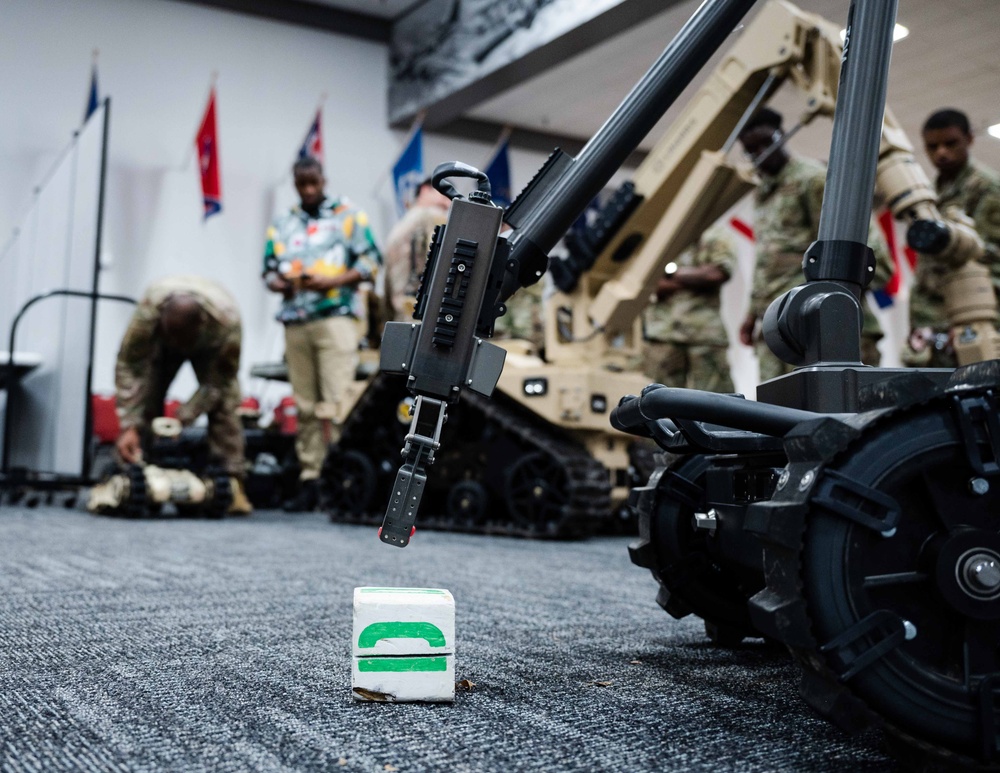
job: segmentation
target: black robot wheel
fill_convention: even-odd
[[[328,498],[328,504],[331,509],[357,516],[367,513],[373,503],[376,487],[377,473],[374,465],[367,455],[354,449],[342,449],[332,446],[329,450],[323,466],[324,495]]]
[[[640,539],[629,549],[633,563],[650,569],[660,586],[657,601],[670,615],[678,619],[693,613],[704,620],[706,632],[711,640],[721,646],[735,646],[745,638],[759,636],[750,619],[747,603],[749,598],[763,587],[763,576],[749,571],[741,571],[721,563],[714,558],[711,544],[713,532],[694,527],[695,514],[709,511],[705,496],[705,474],[711,463],[708,456],[694,456],[685,458],[669,468],[657,470],[650,479],[653,495],[642,499],[638,506]]]
[[[485,516],[488,504],[488,494],[484,486],[475,480],[461,480],[452,485],[448,491],[446,507],[449,518],[460,527],[472,527],[481,525]]]
[[[864,703],[899,745],[909,747],[916,759],[932,756],[948,761],[1000,767],[1000,490],[1000,436],[996,400],[990,393],[951,397],[875,427],[835,468],[822,471],[813,487],[799,565],[803,601],[818,651],[798,654],[814,683],[827,684],[809,702],[826,713],[850,702],[836,699],[845,689]]]
[[[519,457],[506,470],[504,496],[510,518],[515,524],[540,535],[554,532],[564,517],[564,512],[569,504],[568,480],[566,471],[554,458],[542,452],[531,452]]]

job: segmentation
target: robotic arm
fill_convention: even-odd
[[[433,461],[448,403],[456,401],[463,387],[489,396],[501,374],[504,352],[482,339],[491,333],[494,320],[505,311],[503,301],[521,287],[537,282],[545,270],[549,251],[754,4],[754,0],[707,0],[684,26],[643,79],[575,159],[557,150],[505,214],[491,203],[488,179],[481,172],[463,164],[442,165],[433,173],[434,186],[454,199],[447,224],[434,236],[413,322],[387,324],[380,361],[384,371],[406,375],[409,390],[416,396],[413,422],[403,450],[404,462],[398,474],[380,535],[382,542],[400,547],[407,546],[426,479],[426,466]],[[454,175],[478,179],[478,190],[462,198],[446,180]],[[502,219],[514,229],[509,240],[498,239]]]

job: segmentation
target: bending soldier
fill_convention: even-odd
[[[116,399],[122,429],[116,445],[122,461],[138,464],[142,457],[141,448],[153,419],[161,415],[168,388],[183,363],[189,361],[199,382],[198,390],[178,411],[178,420],[189,426],[202,414],[207,414],[209,452],[218,460],[233,479],[234,500],[229,512],[247,514],[253,510],[242,486],[245,469],[243,429],[237,413],[240,403],[240,390],[237,378],[241,346],[241,322],[237,302],[222,286],[210,280],[194,276],[176,276],[155,282],[146,291],[134,313],[119,350],[116,367]]]

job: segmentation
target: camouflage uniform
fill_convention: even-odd
[[[355,288],[345,286],[325,292],[300,290],[282,303],[277,319],[285,325],[286,358],[290,380],[298,411],[296,450],[303,480],[313,480],[319,477],[326,450],[323,428],[316,410],[319,402],[331,406],[330,414],[339,414],[337,403],[347,386],[354,378],[358,360],[359,330],[356,324]],[[374,280],[382,261],[365,214],[345,201],[325,199],[315,219],[298,206],[276,220],[268,231],[264,257],[264,276],[277,272],[287,277],[304,274],[335,276],[356,268],[364,280]],[[339,440],[340,426],[331,420],[329,441]]]
[[[643,318],[644,356],[643,371],[657,382],[669,386],[728,393],[734,391],[726,355],[728,339],[720,313],[720,286],[700,291],[687,289],[678,290],[662,301],[653,303],[645,310]],[[714,265],[724,272],[727,279],[732,275],[736,262],[735,243],[723,226],[715,226],[704,234],[695,248],[684,253],[677,260],[678,267],[696,268]]]
[[[436,226],[444,224],[447,219],[447,211],[437,207],[413,206],[393,228],[386,242],[385,257],[385,294],[391,306],[391,313],[398,322],[412,320],[412,304],[420,283],[420,278],[424,271],[430,241]]]
[[[772,301],[805,281],[802,266],[804,252],[818,237],[818,228],[825,183],[826,169],[819,161],[792,156],[776,177],[764,176],[754,195],[755,208],[754,219],[756,266],[751,297],[750,311],[760,320]],[[867,240],[876,255],[876,273],[870,287],[882,287],[892,275],[893,267],[884,238],[873,219]],[[879,356],[876,344],[883,333],[874,315],[863,299],[862,360],[867,364],[878,365]],[[764,381],[792,371],[794,367],[781,361],[772,353],[763,340],[758,340],[754,345],[760,364],[760,379]]]
[[[936,183],[939,210],[946,215],[949,208],[958,208],[972,219],[976,230],[985,242],[986,250],[984,261],[991,273],[995,291],[1000,297],[1000,176],[970,159],[967,166],[949,183],[943,184],[939,178]],[[916,269],[916,281],[911,293],[910,309],[911,327],[916,328],[930,327],[936,333],[945,333],[949,329],[939,288],[951,268],[947,265],[935,262],[933,256],[921,256]],[[938,351],[932,357],[931,366],[954,367],[956,363],[954,356]]]
[[[520,339],[530,341],[537,350],[544,347],[544,326],[543,291],[544,279],[534,284],[518,290],[507,302],[507,312],[496,320],[494,337],[498,339]]]
[[[195,276],[175,276],[153,283],[146,291],[134,313],[119,350],[116,366],[116,400],[122,430],[134,427],[145,434],[152,419],[162,415],[166,393],[178,370],[185,361],[190,361],[199,382],[198,391],[178,410],[178,418],[187,425],[204,413],[208,415],[208,443],[211,454],[220,459],[231,476],[242,476],[244,469],[244,435],[237,413],[241,398],[237,375],[240,360],[241,338],[241,322],[237,302],[222,286],[210,280]],[[189,295],[196,298],[202,310],[204,320],[197,342],[187,352],[169,348],[158,331],[162,305],[173,295]]]

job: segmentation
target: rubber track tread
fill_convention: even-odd
[[[558,435],[539,419],[532,421],[526,411],[501,395],[489,399],[465,390],[460,399],[460,410],[476,412],[522,446],[525,453],[543,452],[566,472],[568,501],[559,520],[547,528],[516,523],[510,518],[500,521],[495,519],[476,524],[458,521],[443,513],[422,512],[418,515],[417,528],[551,539],[577,539],[592,535],[601,523],[611,518],[610,484],[608,471],[581,446]],[[378,375],[361,397],[343,429],[341,447],[354,449],[371,455],[372,428],[389,421],[396,422],[395,411],[401,393],[399,381]],[[388,501],[389,490],[376,491],[371,510],[362,514],[340,511],[331,503],[330,519],[335,522],[380,525],[384,516],[384,504]],[[429,476],[437,474],[435,467],[430,466]],[[398,450],[392,461],[398,464]]]

